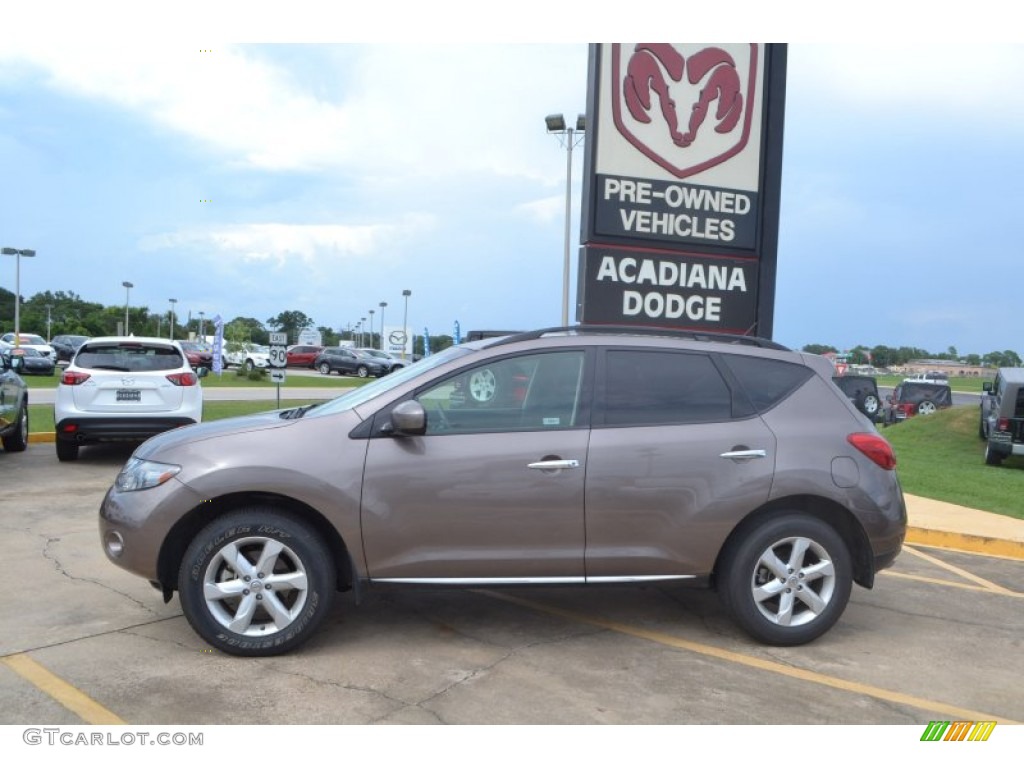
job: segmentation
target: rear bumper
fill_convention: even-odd
[[[145,416],[141,417],[102,417],[72,418],[61,420],[56,427],[56,436],[58,440],[69,442],[88,443],[111,441],[130,441],[143,440],[166,431],[179,427],[197,423],[194,419],[178,416],[170,417]]]

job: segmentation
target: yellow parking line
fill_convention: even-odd
[[[75,687],[54,674],[24,653],[3,657],[2,661],[9,668],[24,679],[48,695],[90,725],[126,725],[126,722]]]
[[[914,555],[932,564],[944,569],[976,584],[984,588],[989,591],[1004,595],[1019,596],[1019,593],[1015,592],[969,572],[956,566],[954,566],[914,548],[910,546],[904,545],[904,551]]]
[[[983,721],[997,721],[1001,724],[1022,724],[1003,717],[961,708],[956,706],[874,686],[862,684],[778,663],[653,631],[569,611],[506,594],[484,590],[477,590],[482,594],[535,610],[576,622],[583,623],[679,649],[807,682],[916,708],[924,711],[962,720]]]

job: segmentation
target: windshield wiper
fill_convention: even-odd
[[[279,414],[281,419],[297,419],[301,418],[312,409],[319,406],[321,403],[314,403],[308,405],[294,408],[283,411]]]

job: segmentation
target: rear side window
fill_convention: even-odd
[[[725,359],[728,366],[737,378],[756,410],[762,412],[769,410],[782,401],[802,385],[813,375],[811,370],[806,366],[779,360],[736,355],[729,355]]]
[[[599,404],[604,414],[604,424],[608,426],[634,426],[725,421],[732,417],[732,394],[724,379],[709,357],[702,354],[638,350],[608,350],[605,355],[603,390],[599,397]]]
[[[169,347],[138,344],[86,344],[81,347],[75,360],[75,366],[79,368],[98,370],[110,370],[124,372],[139,372],[173,370],[184,366],[181,354],[175,348]]]

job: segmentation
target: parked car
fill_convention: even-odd
[[[193,368],[204,367],[211,370],[213,363],[213,348],[204,342],[184,341],[179,342],[179,343],[190,364]]]
[[[858,409],[873,421],[879,420],[882,414],[882,402],[877,385],[877,380],[870,376],[850,374],[839,376],[833,376],[833,380],[836,384]]]
[[[80,345],[90,337],[82,335],[71,335],[63,334],[54,337],[50,343],[55,352],[57,362],[69,362]]]
[[[222,362],[225,369],[233,366],[240,367],[250,370],[257,368],[270,368],[269,347],[262,345],[245,345],[231,352],[225,349],[222,356]]]
[[[308,345],[294,345],[286,349],[286,366],[293,367],[314,368],[317,356],[324,350],[324,346]]]
[[[337,372],[342,375],[353,375],[363,378],[370,376],[380,377],[388,373],[390,369],[384,362],[359,350],[345,347],[327,347],[317,357],[315,361],[315,367],[321,374],[328,375],[333,372]]]
[[[980,411],[979,436],[986,441],[984,457],[987,465],[997,466],[1010,455],[1024,455],[1024,368],[999,368],[993,382],[984,382]]]
[[[385,366],[387,374],[395,370],[405,367],[406,362],[385,351],[369,348],[360,348],[359,351],[374,358]]]
[[[20,452],[25,450],[28,444],[29,424],[28,399],[28,387],[18,373],[23,363],[23,358],[11,355],[9,349],[0,349],[0,442],[6,452]]]
[[[53,375],[55,368],[55,360],[49,357],[45,357],[39,350],[33,347],[16,347],[9,350],[9,354],[13,357],[18,357],[22,358],[22,366],[19,372],[25,375],[44,375],[48,376]]]
[[[12,331],[1,336],[0,340],[9,347],[14,347],[16,346],[35,349],[45,357],[56,360],[54,348],[42,337],[36,334],[22,333],[18,334],[18,341],[16,345],[15,340],[15,335]]]
[[[202,389],[198,380],[208,372],[204,367],[193,371],[179,343],[163,339],[139,337],[95,337],[84,343],[62,375],[55,397],[56,453],[60,461],[77,460],[80,446],[105,441],[143,440],[167,430],[202,421]]]
[[[952,407],[952,394],[949,384],[918,379],[906,379],[895,387],[888,400],[885,417],[886,423],[901,422],[914,415],[930,415],[941,409]]]
[[[831,362],[750,337],[579,327],[538,331],[457,345],[328,402],[220,421],[158,435],[139,447],[121,470],[100,508],[101,543],[111,562],[154,583],[168,601],[177,589],[184,614],[204,641],[227,653],[257,657],[288,652],[307,640],[330,613],[334,591],[389,585],[507,586],[659,583],[715,586],[738,626],[762,642],[779,645],[805,644],[830,629],[844,612],[854,583],[870,589],[876,572],[894,562],[905,536],[906,512],[890,444],[833,384]],[[491,408],[456,396],[457,382],[477,379],[495,382]],[[502,388],[526,376],[524,397],[502,398]]]

